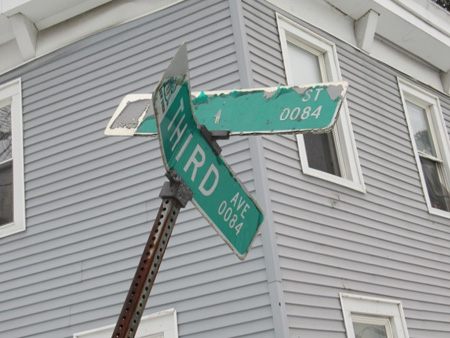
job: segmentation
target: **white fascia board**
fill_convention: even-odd
[[[269,2],[308,23],[330,33],[339,38],[353,45],[357,45],[354,32],[354,20],[349,16],[343,15],[341,11],[337,10],[338,6],[330,5],[326,0],[266,0]],[[371,7],[365,6],[361,10],[361,14],[358,18],[368,11]],[[355,7],[360,7],[356,3]]]
[[[355,20],[357,20],[369,10],[371,9],[380,14],[379,21],[376,30],[376,34],[385,39],[397,45],[401,48],[426,61],[430,64],[442,71],[447,72],[450,68],[450,59],[448,56],[450,53],[450,14],[432,6],[427,6],[420,0],[324,0],[328,3],[334,6]]]
[[[41,30],[69,19],[111,1],[111,0],[40,0],[24,0],[20,1],[15,1],[2,9],[2,15],[8,17],[21,13],[27,17],[36,25],[37,29]],[[5,0],[9,2],[11,0]]]
[[[433,27],[437,30],[443,33],[448,36],[450,32],[450,13],[430,0],[392,0],[401,6],[408,11],[412,13],[419,18],[428,25]]]
[[[33,0],[0,0],[0,12],[1,14],[10,15],[16,14],[20,12],[20,8],[21,6],[31,2]]]
[[[114,0],[107,3],[101,7],[95,8],[87,12],[82,16],[73,18],[39,32],[36,44],[36,51],[35,58],[45,55],[77,41],[99,32],[139,18],[149,14],[171,6],[185,0],[136,0],[132,1],[126,0]],[[23,64],[22,58],[15,40],[11,40],[0,45],[0,55],[2,55],[2,61],[0,64],[0,74],[11,70]]]

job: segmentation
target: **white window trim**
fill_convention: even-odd
[[[409,338],[407,327],[403,310],[402,304],[399,300],[394,300],[371,297],[350,294],[340,293],[340,300],[344,318],[344,322],[347,334],[347,338],[355,338],[355,334],[353,326],[353,318],[361,319],[361,316],[373,317],[373,322],[371,323],[377,324],[382,322],[384,318],[388,318],[390,321],[390,326],[394,334],[394,338]]]
[[[309,167],[303,135],[297,134],[301,166],[304,174],[316,177],[331,182],[362,192],[366,191],[360,164],[346,100],[344,100],[334,131],[336,150],[339,161],[342,177],[334,175]],[[283,58],[285,66],[287,84],[294,85],[292,75],[289,70],[290,64],[287,42],[305,44],[324,54],[327,82],[343,81],[340,73],[335,45],[322,37],[277,13],[277,20]]]
[[[446,183],[446,189],[450,188],[450,144],[445,122],[441,108],[439,98],[427,92],[421,88],[400,78],[397,78],[406,119],[413,149],[419,173],[424,196],[428,209],[428,213],[444,217],[450,218],[450,212],[433,208],[431,204],[421,163],[419,154],[414,139],[413,131],[406,105],[407,100],[425,109],[429,110],[429,117],[431,117],[431,128],[433,132],[432,138],[438,148],[437,151],[442,162],[443,169]]]
[[[178,338],[177,314],[175,309],[169,309],[145,316],[142,317],[135,336],[137,338],[149,337],[154,338]],[[73,334],[73,338],[110,338],[115,328],[115,324],[99,328],[85,331]]]
[[[21,84],[21,80],[17,79],[6,84],[0,85],[0,104],[11,104],[11,120],[12,142],[13,172],[13,178],[14,210],[13,212],[14,222],[0,226],[0,238],[8,236],[26,230],[25,213],[25,203],[24,172],[23,139],[22,97]]]

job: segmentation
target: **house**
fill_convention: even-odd
[[[0,0],[0,337],[84,338],[110,337],[161,201],[159,191],[166,180],[157,137],[105,137],[104,129],[123,96],[129,93],[151,93],[181,42],[187,42],[192,91],[218,90],[339,81],[348,81],[349,89],[334,130],[326,134],[238,136],[219,142],[226,161],[264,210],[265,220],[246,260],[240,261],[190,202],[180,213],[142,319],[137,337],[360,337],[411,337],[442,338],[450,336],[450,14],[429,0],[215,0],[153,1],[97,0],[75,1],[39,0]]]

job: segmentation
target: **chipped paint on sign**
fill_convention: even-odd
[[[230,130],[230,135],[244,134],[286,133],[305,132],[325,132],[330,130],[336,121],[339,110],[348,85],[343,82],[335,84],[322,84],[299,87],[295,86],[291,87],[280,86],[276,88],[235,91],[218,93],[201,92],[199,96],[193,100],[196,117],[200,124],[204,124],[209,130]],[[215,115],[210,112],[220,112],[220,119]]]
[[[329,131],[334,125],[338,117],[339,110],[345,96],[348,86],[347,82],[335,82],[312,85],[287,87],[281,86],[271,88],[224,91],[192,93],[195,115],[200,124],[204,124],[209,131],[224,130],[230,131],[230,135],[255,134],[290,133],[321,133]],[[126,123],[131,116],[125,108],[125,104],[121,104],[118,108],[105,132],[108,135],[130,136],[135,135],[156,135],[157,131],[152,106],[144,113],[140,110],[135,112],[140,116],[138,126],[133,128],[111,128],[120,123]],[[183,80],[174,78],[167,86],[165,94],[169,95],[175,85]],[[150,100],[149,95],[141,96],[143,100]],[[121,117],[121,110],[125,117]],[[129,121],[132,125],[135,121]]]

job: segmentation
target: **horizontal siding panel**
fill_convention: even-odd
[[[429,269],[426,267],[398,262],[381,257],[362,253],[354,252],[357,250],[347,250],[348,246],[354,244],[349,241],[345,243],[341,248],[337,247],[327,247],[318,252],[317,243],[318,236],[311,236],[311,234],[307,234],[308,237],[303,240],[297,240],[285,241],[278,243],[284,247],[283,256],[280,261],[282,267],[286,269],[286,277],[289,270],[296,270],[295,259],[299,260],[299,266],[305,266],[304,262],[308,262],[312,264],[317,264],[320,270],[326,275],[328,269],[337,269],[331,275],[349,279],[358,278],[365,279],[374,283],[378,283],[395,287],[424,292],[428,294],[440,295],[450,297],[450,294],[447,289],[448,281],[448,273],[444,270],[438,271]],[[428,285],[426,291],[424,291],[424,285]]]
[[[273,200],[281,207],[279,212],[290,212],[288,215],[299,217],[302,210],[310,210],[315,212],[319,215],[326,215],[327,217],[345,219],[351,219],[363,225],[373,224],[385,230],[389,228],[391,232],[396,232],[406,238],[414,238],[435,245],[445,247],[449,230],[448,227],[428,226],[423,226],[423,220],[416,216],[409,215],[402,218],[398,215],[399,206],[392,205],[383,200],[379,200],[377,204],[373,205],[367,202],[358,204],[358,199],[348,195],[341,194],[337,195],[317,185],[312,184],[293,187],[279,181],[277,184],[271,184],[272,196]],[[317,194],[307,194],[307,192],[315,190]],[[403,205],[400,209],[408,210]]]
[[[346,227],[344,226],[345,222],[337,219],[335,222],[323,223],[320,217],[313,217],[309,212],[304,212],[304,219],[292,219],[285,217],[279,225],[280,229],[280,235],[279,244],[285,246],[289,243],[299,241],[300,235],[305,236],[305,241],[309,241],[308,246],[315,245],[317,250],[324,253],[332,250],[347,249],[346,256],[355,255],[354,251],[360,251],[374,259],[384,260],[388,258],[392,260],[391,265],[399,267],[402,263],[419,273],[424,270],[431,275],[445,281],[448,277],[448,270],[447,255],[441,251],[430,250],[431,246],[426,246],[418,241],[410,240],[406,240],[397,235],[387,233],[375,227],[371,231],[361,232],[365,229],[360,225],[349,221]],[[417,246],[423,246],[424,250],[418,251]],[[297,246],[301,249],[302,242]],[[330,248],[325,248],[326,244]],[[291,233],[288,237],[287,233]],[[436,281],[440,283],[443,281]]]
[[[309,332],[311,337],[330,337],[331,334],[334,337],[338,337],[339,332],[343,332],[341,333],[344,334],[343,329],[342,320],[338,320],[334,321],[330,319],[324,319],[323,315],[318,318],[311,318],[308,311],[306,317],[301,317],[300,315],[290,316],[288,320],[290,330],[289,332],[290,336],[303,336],[305,332]],[[299,310],[298,308],[288,307],[288,310],[290,310],[294,313],[297,314]],[[305,311],[300,311],[303,313]]]
[[[346,50],[338,47],[338,55],[340,68],[342,72],[342,76],[347,79],[351,80],[352,86],[358,86],[380,97],[382,101],[389,102],[392,106],[401,105],[398,94],[399,91],[396,77],[394,73],[378,72],[373,68],[379,66],[370,59],[365,59],[359,56],[346,54]]]
[[[360,295],[365,295],[369,291],[371,296],[383,295],[379,298],[385,298],[406,300],[411,299],[419,300],[423,302],[441,305],[448,304],[448,300],[437,295],[420,292],[403,288],[395,288],[390,285],[386,285],[368,282],[363,277],[359,280],[353,276],[350,278],[342,278],[330,275],[326,276],[327,268],[322,271],[318,271],[312,265],[307,262],[302,262],[302,266],[304,266],[304,270],[291,270],[287,271],[288,275],[286,279],[291,287],[295,290],[296,283],[305,284],[315,284],[328,286],[334,288],[337,293],[344,292]]]
[[[396,142],[401,144],[410,141],[408,129],[407,129],[403,112],[392,109],[390,111],[383,115],[384,111],[380,111],[378,107],[374,107],[371,103],[360,99],[356,96],[349,95],[347,99],[353,124],[355,125],[355,130],[362,129],[366,130],[371,129],[373,132],[384,133]],[[395,114],[403,116],[402,118],[396,120]]]
[[[264,5],[250,1],[244,1],[243,4],[245,22],[248,45],[252,67],[254,84],[258,87],[265,86],[273,86],[286,83],[283,62],[281,55],[280,44],[277,30],[275,29],[276,25],[276,19],[273,11]]]
[[[294,198],[309,199],[304,195],[299,197],[301,190],[310,191],[314,191],[325,194],[332,199],[327,204],[331,205],[333,200],[333,206],[336,210],[343,206],[350,209],[356,209],[360,206],[368,212],[375,211],[397,218],[402,218],[398,215],[398,210],[406,210],[412,215],[403,217],[403,220],[414,224],[420,222],[416,217],[421,215],[421,211],[411,206],[409,201],[386,197],[378,198],[372,194],[366,194],[362,200],[357,194],[352,197],[344,192],[340,193],[338,189],[334,192],[326,188],[326,183],[321,186],[321,179],[315,179],[310,182],[306,181],[299,181],[294,184],[287,179],[285,175],[274,171],[273,178],[274,184],[272,184],[273,188],[280,192],[279,199],[288,202],[290,197]],[[311,196],[311,201],[315,200],[318,204],[324,201],[312,194],[307,194]],[[318,187],[315,190],[314,186]],[[317,180],[317,185],[315,184]]]

